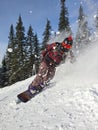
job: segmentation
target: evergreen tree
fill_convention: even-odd
[[[33,30],[31,26],[30,25],[27,33],[26,41],[26,45],[25,50],[26,48],[26,53],[25,60],[26,58],[25,63],[26,61],[25,66],[25,67],[27,71],[26,70],[27,75],[26,73],[27,77],[33,76],[32,75],[33,68],[34,60],[34,53],[33,55],[34,51],[34,35]]]
[[[81,3],[79,10],[78,24],[78,27],[76,35],[76,47],[78,50],[78,51],[82,48],[88,43],[89,43],[89,39],[90,33],[88,26],[87,18],[84,13],[83,8]]]
[[[97,8],[97,13],[95,19],[95,23],[96,31],[98,34],[98,10]]]
[[[5,56],[2,62],[1,74],[0,78],[1,76],[0,81],[0,87],[4,87],[8,85],[8,79],[7,68],[5,60]]]
[[[2,68],[0,66],[0,87],[2,87]]]
[[[21,17],[20,15],[16,26],[16,33],[15,37],[14,34],[12,30],[13,30],[11,26],[9,37],[9,43],[8,48],[10,47],[12,48],[12,52],[7,52],[9,53],[10,57],[8,61],[10,61],[9,74],[9,84],[12,84],[18,81],[25,79],[25,73],[24,69],[25,63],[25,36],[24,31],[25,31]]]
[[[25,37],[25,33],[23,32],[25,32],[25,28],[24,28],[21,16],[20,15],[16,26],[16,35],[17,49],[18,62],[17,75],[18,80],[21,80],[25,79],[25,74],[24,70],[25,62],[25,53],[26,55],[25,50],[25,39],[26,41]]]
[[[20,78],[19,72],[20,68],[19,70],[19,65],[18,52],[17,54],[18,50],[18,47],[16,37],[13,42],[13,48],[11,54],[11,62],[10,66],[11,70],[10,68],[9,79],[9,84],[12,84],[20,80],[20,79],[19,76]]]
[[[68,10],[65,6],[65,1],[67,0],[60,0],[61,4],[61,10],[59,20],[58,29],[60,32],[66,30],[64,31],[69,31],[67,32],[71,31],[69,24],[68,14]]]
[[[10,78],[13,74],[15,70],[13,69],[15,65],[14,63],[15,57],[17,58],[15,54],[14,56],[15,46],[15,38],[13,25],[11,25],[10,27],[9,38],[8,36],[9,40],[8,45],[6,53],[5,61],[6,63],[7,71],[9,79],[9,84],[10,84],[14,83],[10,80]]]
[[[34,73],[35,75],[38,71],[40,60],[39,56],[40,58],[40,48],[38,39],[37,34],[35,34],[34,39],[34,67],[33,65],[34,69]]]
[[[44,33],[43,34],[42,49],[44,49],[46,45],[50,38],[51,34],[51,28],[52,30],[50,23],[50,22],[47,18],[47,21]]]

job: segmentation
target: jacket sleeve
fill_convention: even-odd
[[[42,54],[43,58],[47,53],[48,52],[53,49],[54,46],[55,48],[56,44],[57,43],[51,43],[53,44],[48,44],[44,50],[43,50],[41,54]]]

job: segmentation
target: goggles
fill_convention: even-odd
[[[71,49],[73,47],[71,45],[64,42],[62,42],[62,47],[66,49]]]

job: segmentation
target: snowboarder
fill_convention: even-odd
[[[39,67],[39,70],[35,78],[29,86],[28,88],[29,92],[33,94],[37,92],[40,92],[47,83],[48,82],[54,77],[56,68],[61,62],[65,60],[67,55],[69,51],[72,47],[73,41],[72,36],[70,36],[66,38],[60,43],[58,42],[52,43],[46,46],[48,47],[44,48],[46,49],[42,51],[42,58],[41,63]]]

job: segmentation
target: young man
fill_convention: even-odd
[[[31,94],[41,91],[47,82],[48,82],[54,77],[56,68],[63,60],[65,60],[68,53],[71,48],[72,48],[73,40],[71,36],[70,36],[66,38],[61,43],[57,42],[47,45],[46,49],[42,51],[42,59],[41,63],[39,67],[39,70],[35,78],[29,86],[28,90]]]

